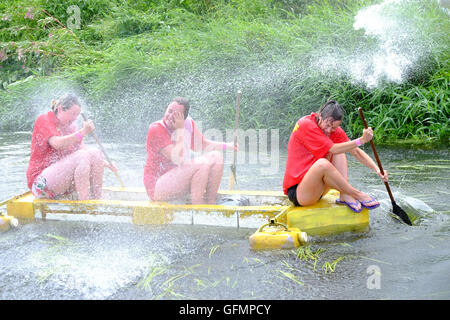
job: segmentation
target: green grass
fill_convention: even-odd
[[[406,140],[422,143],[450,143],[448,80],[449,68],[450,19],[433,1],[417,2],[395,13],[402,19],[414,22],[415,38],[424,48],[424,54],[406,76],[406,81],[401,84],[386,81],[372,89],[355,82],[344,73],[319,70],[315,64],[324,56],[348,57],[356,52],[377,47],[377,39],[365,36],[363,30],[353,30],[354,18],[358,10],[381,1],[361,0],[296,1],[290,0],[187,0],[153,1],[133,0],[74,0],[63,2],[52,0],[10,0],[0,3],[0,130],[30,130],[37,115],[48,109],[51,100],[66,91],[74,91],[79,95],[99,128],[114,137],[144,139],[149,123],[160,118],[168,101],[178,94],[191,99],[193,117],[203,121],[203,130],[212,127],[224,129],[233,127],[236,90],[242,90],[240,126],[244,129],[252,128],[279,129],[282,142],[286,143],[294,123],[301,116],[316,110],[329,98],[338,100],[346,110],[345,127],[351,136],[361,136],[362,126],[356,108],[363,107],[370,126],[374,127],[376,143]],[[81,12],[80,29],[66,29],[70,14],[65,10],[72,4],[77,4]]]

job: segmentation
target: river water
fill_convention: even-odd
[[[391,148],[377,148],[384,167],[390,174],[390,185],[397,203],[415,216],[414,226],[410,227],[398,222],[389,215],[392,205],[382,183],[373,173],[349,156],[350,184],[373,195],[383,204],[379,208],[370,212],[370,227],[363,233],[347,233],[329,237],[313,237],[307,248],[314,252],[321,251],[316,260],[304,260],[297,258],[297,250],[251,251],[247,239],[256,230],[220,227],[184,226],[138,226],[127,224],[98,222],[38,221],[0,234],[0,299],[266,299],[277,300],[318,299],[450,299],[450,210],[450,152],[448,148],[434,149],[413,147]],[[26,190],[26,170],[29,158],[31,132],[0,133],[0,201]],[[145,158],[145,140],[138,143],[121,143],[104,140],[105,151],[117,164],[121,178],[126,186],[142,187],[142,177]],[[261,175],[258,164],[242,164],[237,167],[238,188],[250,190],[281,190],[286,151],[282,151],[279,170],[270,175]],[[105,171],[105,186],[117,186],[118,182],[110,171]],[[226,165],[222,186],[226,188],[230,169]],[[335,262],[333,271],[325,267]],[[366,152],[372,155],[369,145]]]

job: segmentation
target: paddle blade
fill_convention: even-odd
[[[392,203],[393,207],[393,213],[399,217],[402,221],[410,226],[412,226],[412,224],[406,212],[393,201]]]

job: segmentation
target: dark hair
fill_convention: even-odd
[[[328,100],[325,104],[321,106],[318,112],[322,119],[324,120],[331,117],[335,121],[344,119],[343,118],[344,114],[344,110],[341,105],[339,105],[336,101],[332,100]]]
[[[61,106],[64,111],[69,109],[74,105],[80,105],[78,99],[75,95],[71,94],[65,94],[55,101],[54,98],[51,102],[51,108],[55,115],[57,114],[57,106]]]
[[[188,100],[182,97],[176,97],[170,102],[177,102],[179,104],[184,106],[184,119],[186,119],[187,118],[189,113],[190,105]]]

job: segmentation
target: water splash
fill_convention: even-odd
[[[389,81],[399,83],[403,82],[405,71],[414,65],[418,58],[420,51],[414,45],[414,38],[417,33],[411,20],[404,19],[398,13],[403,10],[403,5],[408,5],[408,1],[396,0],[387,0],[380,4],[374,5],[359,11],[355,17],[355,21],[353,26],[355,30],[365,29],[365,36],[371,36],[379,39],[379,44],[377,49],[372,53],[362,59],[357,59],[350,64],[351,72],[355,80],[365,82],[368,87],[376,87],[379,83],[380,79],[385,78]],[[368,70],[363,66],[368,63],[373,67]]]
[[[438,3],[441,7],[443,12],[444,12],[449,15],[450,15],[450,0],[437,0]]]
[[[353,84],[362,84],[371,89],[378,87],[384,81],[399,83],[403,83],[411,70],[420,67],[420,60],[427,55],[432,44],[432,40],[426,36],[417,21],[420,8],[420,2],[408,0],[386,0],[381,3],[369,6],[358,11],[354,19],[353,27],[356,32],[365,31],[361,42],[356,44],[356,51],[349,54],[342,50],[337,50],[345,53],[332,53],[318,58],[315,66],[322,71],[331,71],[336,74],[348,76]]]

